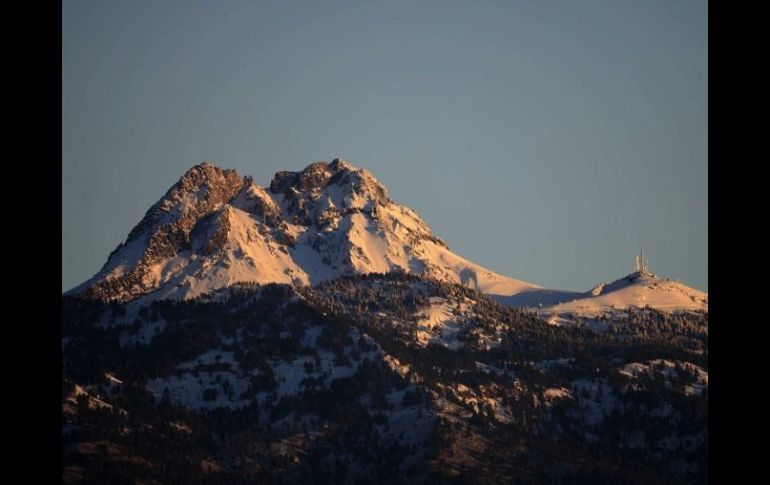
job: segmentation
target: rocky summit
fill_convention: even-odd
[[[493,272],[472,263],[451,252],[446,244],[434,234],[416,212],[391,200],[386,189],[369,171],[357,168],[340,158],[329,162],[316,162],[297,172],[277,172],[267,189],[255,184],[251,178],[205,163],[193,167],[153,206],[120,246],[114,250],[99,273],[71,292],[98,299],[124,301],[151,294],[155,298],[190,298],[237,283],[267,283],[310,284],[344,275],[402,271],[465,284],[487,292],[504,294],[537,287]]]
[[[310,285],[347,275],[383,274],[397,271],[460,284],[486,294],[507,306],[536,308],[543,317],[556,324],[594,321],[618,310],[649,307],[667,311],[703,311],[708,309],[707,294],[647,272],[642,279],[636,272],[610,284],[601,283],[588,291],[570,291],[550,289],[493,272],[454,253],[428,226],[415,211],[390,199],[387,188],[370,172],[339,158],[329,162],[315,162],[300,171],[283,171],[276,173],[267,188],[255,184],[252,178],[205,163],[193,167],[152,206],[122,244],[112,252],[101,271],[69,293],[100,300],[126,302],[137,298],[156,299],[189,299],[241,283]]]

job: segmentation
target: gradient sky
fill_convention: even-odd
[[[92,276],[150,207],[190,166],[205,160],[252,175],[260,185],[268,185],[276,170],[299,170],[311,162],[341,157],[374,173],[396,201],[414,209],[456,253],[501,273],[552,288],[583,290],[630,273],[635,253],[644,248],[654,272],[708,291],[707,8],[706,0],[504,1],[181,1],[69,0],[62,2],[62,291]]]

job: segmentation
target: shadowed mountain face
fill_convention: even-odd
[[[563,303],[591,296],[590,293],[543,289],[538,288],[530,291],[526,291],[512,295],[489,295],[499,302],[508,306],[517,307],[546,307]]]

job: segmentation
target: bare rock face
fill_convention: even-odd
[[[131,241],[156,230],[161,226],[167,226],[174,225],[173,229],[186,233],[190,231],[199,217],[204,214],[208,213],[216,207],[228,202],[241,188],[245,184],[246,180],[239,177],[235,170],[225,170],[205,162],[189,169],[175,185],[171,187],[161,199],[149,209],[142,221],[132,230],[128,237],[127,242]]]
[[[231,228],[230,215],[231,207],[228,203],[221,208],[203,217],[198,222],[191,233],[191,250],[196,254],[200,254],[206,256],[213,256],[225,250],[229,232]]]
[[[236,197],[231,201],[233,206],[254,215],[265,224],[275,228],[283,221],[280,207],[267,192],[264,188],[252,184],[251,177],[247,177],[246,183]]]
[[[376,213],[377,206],[391,203],[386,188],[380,184],[369,171],[358,169],[341,159],[336,159],[329,163],[321,162],[313,163],[300,172],[277,172],[270,185],[270,193],[284,196],[288,206],[288,217],[292,223],[309,226],[315,222],[320,225],[330,224],[335,219],[356,211]]]
[[[135,295],[151,291],[152,287],[146,283],[145,278],[151,266],[165,259],[176,256],[180,251],[190,248],[190,233],[199,220],[230,200],[240,191],[245,182],[234,170],[224,170],[208,163],[203,163],[188,170],[177,183],[168,190],[164,197],[150,208],[142,220],[130,233],[126,242],[122,244],[113,252],[104,269],[112,264],[114,258],[120,258],[120,250],[132,243],[144,243],[145,247],[140,258],[126,271],[98,282],[85,291],[86,296],[108,300],[116,299],[125,300]],[[131,264],[131,255],[124,255],[125,263]]]

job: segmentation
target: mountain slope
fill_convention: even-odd
[[[297,286],[310,285],[347,275],[401,271],[462,285],[491,296],[501,303],[513,307],[533,307],[546,317],[562,314],[594,316],[622,309],[648,306],[667,311],[708,309],[707,295],[684,285],[643,273],[635,273],[615,282],[582,292],[549,289],[493,272],[453,253],[416,212],[391,200],[385,187],[369,172],[336,158],[333,162],[315,162],[299,172],[277,172],[267,188],[256,185],[251,177],[241,177],[235,172],[204,163],[191,168],[148,212],[95,276],[68,293],[109,301],[129,301],[138,297],[190,299],[238,283],[283,283]]]
[[[687,286],[681,283],[645,272],[634,272],[625,277],[608,284],[597,285],[591,292],[587,292],[583,297],[569,300],[542,309],[543,314],[553,315],[566,314],[583,317],[595,317],[630,308],[640,308],[648,307],[663,311],[708,311],[708,294]]]
[[[126,304],[62,297],[62,427],[64,483],[119,483],[127,479],[149,483],[700,483],[707,477],[708,419],[708,315],[637,311],[627,314],[628,324],[611,326],[602,334],[575,327],[554,327],[523,310],[506,307],[466,287],[403,273],[354,275],[325,281],[312,287],[284,285],[234,285],[196,300],[179,301],[138,299]]]
[[[370,173],[338,160],[310,165],[301,172],[278,172],[267,189],[249,179],[205,163],[192,168],[149,211],[93,278],[62,297],[62,483],[458,483],[702,483],[708,476],[708,295],[642,271],[585,292],[554,291],[497,274],[454,254],[411,209],[396,204]]]
[[[609,284],[601,283],[589,291],[576,292],[542,289],[532,289],[509,295],[491,294],[497,301],[508,306],[537,308],[539,314],[553,323],[566,323],[576,316],[589,318],[609,315],[616,312],[647,307],[667,312],[686,311],[708,311],[708,294],[675,281],[645,272],[634,272]]]
[[[126,301],[152,293],[153,298],[190,298],[237,283],[285,283],[297,285],[313,284],[343,275],[403,271],[459,283],[485,293],[507,295],[540,289],[535,285],[500,275],[456,255],[438,238],[414,211],[390,200],[386,189],[368,172],[337,159],[329,163],[321,162],[310,165],[300,172],[278,172],[267,189],[254,184],[251,178],[238,176],[234,170],[224,170],[207,163],[193,167],[152,207],[123,243],[113,252],[100,272],[70,293],[106,300]]]

